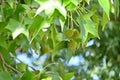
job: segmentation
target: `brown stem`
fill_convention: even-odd
[[[4,70],[7,71],[6,66],[5,68],[5,64],[4,57],[3,59],[1,52],[0,54],[0,58],[2,62],[2,65]]]
[[[31,66],[28,65],[28,67],[32,68],[35,72],[37,70]],[[22,63],[25,63],[20,60],[20,59],[16,58],[16,59]]]
[[[20,60],[21,59],[16,58],[13,54],[12,56],[13,58],[18,60],[19,61],[24,64],[25,63]],[[35,72],[36,70],[36,69],[29,65],[27,66],[31,68],[34,70]]]
[[[3,68],[7,71],[6,67],[8,67],[9,68],[15,72],[19,73],[20,74],[22,73],[20,72],[5,62],[5,61],[1,53],[0,52],[0,56],[3,66]]]

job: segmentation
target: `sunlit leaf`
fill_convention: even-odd
[[[13,1],[15,0],[8,0],[8,4],[13,8],[13,3],[14,5]]]
[[[48,77],[43,79],[41,80],[52,80],[52,78],[50,77]]]
[[[71,2],[77,6],[79,4],[80,0],[71,0]]]
[[[10,19],[10,20],[7,26],[6,25],[6,29],[10,30],[12,33],[13,39],[15,39],[18,35],[23,34],[28,38],[29,36],[28,28],[27,30],[26,27],[24,25],[17,21],[13,19]]]
[[[67,6],[67,10],[75,10],[77,8],[75,4],[71,3]]]
[[[67,6],[71,1],[69,0],[63,0],[63,6]]]
[[[89,4],[90,0],[85,0],[89,6]]]
[[[98,0],[99,3],[107,15],[109,19],[109,17],[110,5],[109,0]]]
[[[103,31],[109,19],[108,18],[106,14],[104,13],[106,12],[103,12],[102,21],[102,29]]]
[[[49,16],[51,16],[56,8],[62,15],[62,17],[63,15],[65,19],[66,17],[66,13],[67,13],[64,7],[62,6],[60,1],[58,0],[48,0],[43,3],[42,4],[43,1],[36,0],[40,3],[40,7],[37,9],[36,14],[36,15],[40,13],[44,10],[45,10],[45,13]]]

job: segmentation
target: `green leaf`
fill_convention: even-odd
[[[82,42],[85,43],[87,41],[88,35],[89,33],[93,35],[94,37],[98,37],[99,39],[98,33],[96,29],[95,23],[90,19],[91,15],[92,14],[87,14],[85,15],[84,15],[80,17],[77,18],[77,22],[79,23],[81,31],[82,38]]]
[[[69,62],[74,53],[73,51],[67,49],[66,53],[66,57],[65,55],[66,58],[66,61]]]
[[[65,20],[59,19],[61,26],[61,31],[63,31],[65,22]]]
[[[60,78],[60,77],[58,73],[54,73],[56,74],[52,75],[52,80],[63,80],[61,79]]]
[[[58,51],[67,47],[66,42],[64,41],[57,43],[55,47],[55,50]]]
[[[1,14],[0,20],[2,20],[8,22],[8,18],[11,17],[14,13],[13,13],[13,9],[9,6],[9,4],[4,5],[4,7],[2,5],[0,12]],[[7,19],[5,20],[5,19]],[[7,21],[6,20],[7,20]]]
[[[74,10],[77,8],[76,5],[71,2],[67,7],[67,10],[71,10],[69,11]]]
[[[9,52],[10,52],[14,55],[16,55],[16,47],[17,45],[15,41],[11,41],[10,43],[9,41],[9,48],[8,46]]]
[[[10,64],[14,62],[11,58],[10,53],[9,55],[9,51],[4,48],[0,46],[0,52],[2,55],[6,63]]]
[[[0,32],[3,32],[5,28],[7,23],[5,22],[0,22]]]
[[[64,40],[65,40],[64,35],[61,33],[57,33],[56,38],[56,40],[60,42]]]
[[[71,0],[72,3],[77,6],[78,5],[80,0]]]
[[[51,26],[51,36],[53,43],[53,48],[55,48],[56,44],[56,35],[57,37],[56,33],[57,34],[55,26]]]
[[[67,6],[71,1],[69,0],[63,0],[63,6]]]
[[[115,13],[115,17],[118,17],[119,15],[119,4],[120,6],[119,0],[114,0],[114,7]]]
[[[108,22],[109,19],[108,18],[106,14],[104,13],[106,12],[103,12],[102,21],[102,29],[103,31],[105,27]]]
[[[53,49],[54,49],[55,49],[56,45],[56,40],[57,32],[55,26],[53,26],[55,25],[51,26],[51,37],[53,44]],[[56,55],[56,51],[55,50],[53,50],[52,53],[52,60],[54,60],[54,56]]]
[[[71,80],[72,76],[73,78],[74,73],[72,72],[70,73],[65,73],[63,79],[64,80]]]
[[[8,49],[6,41],[6,38],[2,36],[0,36],[0,46],[6,49],[7,50]]]
[[[42,23],[39,22],[43,20],[43,17],[42,17],[38,15],[33,19],[33,22],[31,26],[30,25],[30,30],[33,31]]]
[[[39,2],[41,6],[37,9],[36,14],[37,15],[43,11],[44,9],[47,16],[51,16],[53,13],[56,8],[62,15],[62,17],[63,15],[66,20],[66,13],[67,13],[64,6],[62,6],[60,1],[58,0],[48,0],[43,2],[43,1],[36,0],[38,1],[36,2]]]
[[[89,6],[89,4],[90,0],[85,0]]]
[[[31,0],[23,0],[25,1],[25,3],[29,4],[33,1]]]
[[[32,30],[34,30],[33,36],[30,42],[31,43],[35,37],[36,37],[40,30],[43,28],[49,27],[53,18],[51,17],[50,19],[46,19],[40,16],[36,16],[34,21],[31,27]]]
[[[48,77],[43,79],[41,80],[52,80],[52,78],[50,77]]]
[[[17,66],[19,71],[21,72],[25,72],[26,70],[27,65],[22,63],[18,63]]]
[[[23,76],[22,76],[21,80],[35,80],[33,78],[33,74],[27,69]]]
[[[109,17],[110,5],[109,0],[98,0],[99,3],[107,15],[109,19]]]
[[[13,80],[9,73],[7,72],[0,72],[0,80]]]
[[[14,0],[8,0],[8,4],[13,8],[13,4]]]
[[[22,6],[23,5],[18,3],[16,8],[15,13],[16,15],[15,16],[19,14],[20,13],[24,12],[25,10],[26,9]]]
[[[25,17],[24,20],[24,25],[28,25],[33,23],[33,20],[31,18]]]
[[[75,10],[78,6],[79,2],[81,2],[81,0],[69,0],[70,1],[68,5],[66,6],[67,8],[67,10]],[[68,0],[67,0],[67,1],[68,1]]]
[[[10,30],[12,33],[13,39],[15,39],[18,35],[23,34],[28,38],[29,37],[29,33],[25,26],[19,22],[13,19],[10,19],[10,20],[7,26],[6,25],[6,29]]]

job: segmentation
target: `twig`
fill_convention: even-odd
[[[34,70],[35,72],[36,70],[36,69],[29,65],[27,66],[31,68]],[[16,59],[22,63],[25,63],[20,60],[20,59],[16,58]]]
[[[7,67],[13,70],[13,71],[18,73],[19,74],[23,74],[11,66],[6,63],[5,62],[6,67]]]
[[[0,58],[1,58],[2,62],[6,70],[7,70],[6,67],[10,68],[11,70],[13,70],[14,72],[17,72],[18,74],[23,74],[5,62],[4,58],[2,57],[2,54],[0,53]],[[5,67],[5,66],[7,66]]]
[[[8,4],[8,2],[6,1],[0,1],[0,5],[4,4]],[[30,5],[30,7],[29,5],[30,9],[38,9],[38,7]],[[15,5],[17,5],[18,4],[17,0],[12,3]]]
[[[11,56],[15,59],[16,59],[22,63],[25,63],[23,62],[19,59],[13,55]],[[36,70],[36,69],[29,65],[27,66],[31,68],[34,70],[35,72]]]
[[[2,63],[3,68],[6,72],[7,70],[5,66],[5,63],[4,58],[3,58],[1,53],[0,52],[0,56]]]
[[[80,26],[79,25],[73,18],[68,15],[67,15],[70,19],[71,17],[71,19],[75,24],[76,26]]]
[[[37,76],[40,76],[46,68],[52,65],[57,64],[58,63],[52,63],[47,65],[42,69],[40,71],[37,75],[34,76],[35,79]]]
[[[51,63],[47,65],[41,70],[44,70],[48,67],[55,64],[59,64],[57,63]]]

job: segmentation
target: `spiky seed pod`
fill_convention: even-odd
[[[67,44],[68,49],[72,50],[72,51],[76,49],[77,45],[77,42],[73,40],[70,40]]]
[[[71,29],[66,30],[64,31],[64,35],[68,38],[72,38],[72,37],[74,33],[75,32]]]

